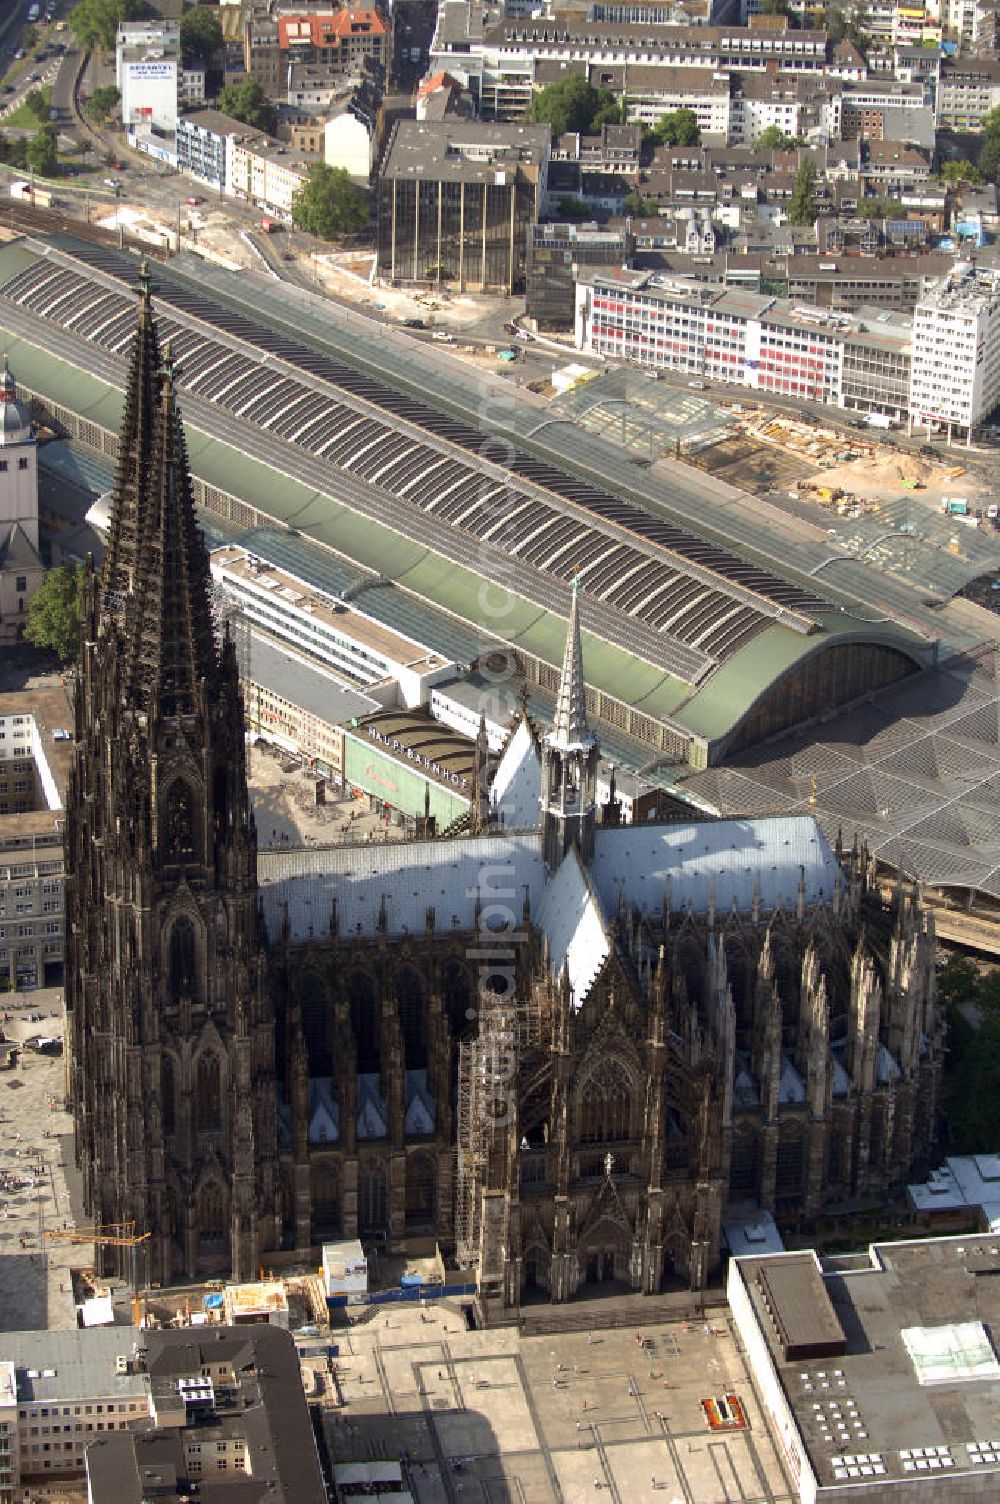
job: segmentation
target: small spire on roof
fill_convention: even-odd
[[[574,573],[572,584],[571,605],[564,656],[553,729],[549,738],[550,744],[561,749],[590,744],[593,740],[587,721],[579,623],[579,575]]]

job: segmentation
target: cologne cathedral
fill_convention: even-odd
[[[234,644],[214,629],[206,548],[197,527],[169,350],[159,348],[146,271],[142,273],[104,568],[87,567],[67,831],[69,1084],[88,1211],[98,1226],[129,1223],[148,1234],[146,1280],[161,1283],[220,1274],[246,1280],[278,1249],[314,1260],[324,1240],[359,1237],[399,1249],[432,1239],[477,1276],[483,1295],[513,1306],[534,1290],[557,1302],[604,1281],[646,1292],[705,1285],[719,1269],[728,1209],[768,1209],[782,1222],[805,1223],[835,1204],[890,1195],[927,1168],[937,1123],[943,1046],[932,923],[916,898],[883,903],[865,852],[831,847],[811,816],[623,825],[615,798],[598,809],[594,787],[599,744],[587,721],[575,592],[553,728],[543,736],[522,713],[457,835],[382,844],[258,852],[247,782],[241,692]]]

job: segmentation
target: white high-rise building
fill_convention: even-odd
[[[949,275],[931,287],[916,305],[913,328],[909,414],[911,426],[944,427],[950,441],[956,430],[971,442],[972,431],[1000,401],[1000,273],[958,262]]]

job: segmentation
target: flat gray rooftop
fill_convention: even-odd
[[[841,1271],[831,1259],[822,1280],[847,1339],[844,1353],[831,1358],[784,1361],[756,1279],[761,1270],[774,1271],[788,1256],[741,1259],[739,1266],[761,1332],[821,1489],[849,1481],[868,1482],[880,1499],[893,1497],[892,1482],[925,1480],[928,1504],[938,1498],[996,1498],[1000,1493],[1000,1380],[948,1378],[922,1385],[901,1334],[904,1330],[981,1323],[987,1332],[1000,1330],[1000,1242],[993,1235],[873,1245],[869,1261],[848,1260]]]

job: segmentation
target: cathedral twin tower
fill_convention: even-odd
[[[258,916],[256,836],[247,791],[243,713],[235,652],[228,637],[219,648],[213,632],[208,562],[194,507],[169,349],[159,349],[145,265],[140,283],[139,313],[126,394],[107,555],[100,576],[89,564],[85,575],[76,716],[77,754],[67,802],[67,1006],[70,1023],[70,1084],[87,1208],[99,1226],[132,1222],[139,1232],[150,1230],[148,1278],[155,1282],[217,1263],[242,1278],[254,1277],[262,1247],[275,1247],[276,1124],[273,1030],[270,1026]]]

